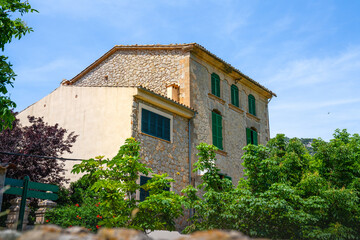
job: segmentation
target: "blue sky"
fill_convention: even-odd
[[[58,86],[62,79],[70,79],[115,45],[124,44],[141,44],[198,43],[276,93],[278,97],[272,99],[269,105],[271,137],[283,132],[290,137],[320,137],[328,141],[336,128],[347,128],[350,133],[360,133],[360,1],[330,1],[304,1],[272,0],[274,1],[188,0],[175,1],[169,0],[104,0],[100,1],[78,0],[30,0],[30,4],[40,13],[27,14],[23,18],[35,31],[19,40],[15,40],[6,46],[5,55],[9,56],[17,76],[13,89],[10,89],[11,96],[18,106],[16,110],[20,111],[48,94]]]

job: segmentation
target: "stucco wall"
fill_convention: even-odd
[[[241,157],[243,153],[242,149],[246,144],[246,128],[256,128],[259,139],[259,144],[266,144],[269,138],[267,104],[267,100],[257,92],[240,83],[235,84],[239,89],[239,94],[240,104],[239,108],[231,106],[231,93],[230,89],[231,85],[235,83],[235,80],[224,72],[212,65],[191,54],[190,63],[191,101],[191,106],[197,110],[198,114],[194,120],[193,140],[193,148],[200,142],[212,143],[212,117],[211,113],[215,109],[221,113],[223,121],[223,151],[217,155],[218,165],[222,173],[231,176],[234,184],[238,182],[239,178],[243,176],[243,169]],[[218,74],[220,78],[220,98],[211,95],[211,76],[212,72]],[[248,113],[248,95],[251,94],[256,98],[256,104],[257,118],[251,117]],[[195,150],[193,153],[193,159],[196,159]]]
[[[76,135],[79,135],[76,142],[71,149],[74,154],[64,154],[63,157],[86,159],[101,155],[110,158],[116,155],[121,145],[123,145],[126,138],[131,136],[131,121],[133,96],[136,90],[135,88],[107,87],[85,87],[61,86],[45,97],[27,108],[18,114],[17,118],[24,124],[28,124],[27,116],[30,115],[38,117],[44,117],[44,121],[52,125],[57,123],[70,132],[74,131]],[[75,181],[79,176],[71,174],[68,170],[66,175],[71,181]],[[72,169],[73,165],[80,162],[70,161],[66,161],[66,169]]]
[[[180,50],[125,50],[117,51],[73,84],[77,86],[137,86],[141,85],[150,89],[159,94],[166,94],[166,86],[172,83],[181,84],[184,77],[184,64],[182,60],[188,54]]]

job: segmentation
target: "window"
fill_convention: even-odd
[[[239,107],[239,90],[237,86],[236,85],[232,85],[231,88],[231,104],[237,107]]]
[[[140,201],[144,201],[146,198],[147,197],[149,196],[149,191],[147,191],[142,188],[140,188]],[[152,178],[144,176],[140,176],[140,186],[144,185]]]
[[[144,108],[142,108],[141,117],[141,131],[152,136],[160,138],[165,140],[170,141],[170,135],[171,129],[170,125],[171,119],[156,113]]]
[[[211,93],[216,96],[219,97],[220,97],[220,78],[217,74],[213,73],[212,72],[211,79]]]
[[[219,175],[220,179],[224,179],[224,178],[228,179],[232,181],[232,178],[229,176],[225,174],[221,173],[217,174]]]
[[[259,145],[258,144],[258,135],[256,131],[252,129],[248,128],[246,128],[246,130],[247,144]]]
[[[217,147],[222,150],[223,150],[223,146],[222,129],[222,116],[214,111],[212,113],[212,129],[213,141],[213,145]]]
[[[142,188],[140,188],[140,200],[141,202],[145,200],[150,194],[149,195],[149,191],[147,191]],[[140,176],[140,186],[144,185],[152,178],[150,177],[144,176]],[[163,189],[166,191],[170,191],[170,186]]]
[[[250,94],[248,97],[249,109],[249,113],[255,116],[256,116],[256,109],[255,98],[254,96]]]

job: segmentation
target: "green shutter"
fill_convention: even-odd
[[[222,130],[222,117],[221,115],[217,115],[218,135],[218,145],[217,147],[222,150],[223,150],[223,145]]]
[[[253,138],[253,143],[254,145],[258,145],[258,136],[257,132],[252,130]]]
[[[236,85],[232,85],[231,88],[231,104],[235,105],[233,106],[239,107],[239,91]]]
[[[212,73],[211,80],[211,93],[215,95],[216,95],[215,90],[216,92],[215,87],[216,89],[215,85],[216,85],[215,81],[216,81]]]
[[[256,115],[256,109],[255,98],[254,96],[250,94],[248,97],[249,109],[249,113],[254,115],[255,117]]]
[[[214,73],[212,73],[211,78],[211,93],[218,97],[220,97],[220,79],[218,75]]]
[[[247,128],[246,129],[246,134],[247,144],[251,144],[251,129]]]
[[[212,127],[213,141],[213,145],[217,147],[222,150],[223,148],[222,128],[222,116],[214,112],[212,112]]]
[[[141,118],[142,116],[141,123],[141,131],[146,133],[147,132],[149,131],[149,111],[145,110],[147,109],[142,109],[142,114]]]
[[[255,99],[253,99],[253,115],[256,116],[256,108]]]
[[[236,89],[235,94],[235,99],[236,105],[235,106],[239,107],[239,91],[240,90]]]
[[[213,145],[216,146],[217,146],[217,116],[215,115],[218,115],[214,112],[212,112],[212,127],[213,141]]]

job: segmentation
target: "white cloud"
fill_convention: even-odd
[[[346,80],[351,76],[353,77],[353,71],[356,71],[360,73],[360,47],[352,47],[343,52],[338,55],[324,58],[314,58],[294,60],[283,66],[278,66],[278,71],[274,68],[274,74],[267,79],[267,84],[273,85],[277,85],[279,90],[284,90],[294,88],[316,85],[320,83],[328,83],[333,81]]]
[[[78,69],[79,62],[74,59],[56,59],[41,65],[37,64],[24,67],[16,70],[17,74],[16,84],[27,83],[36,84],[40,84],[52,82],[60,83],[63,76],[64,78],[63,72],[69,73],[73,72]]]

